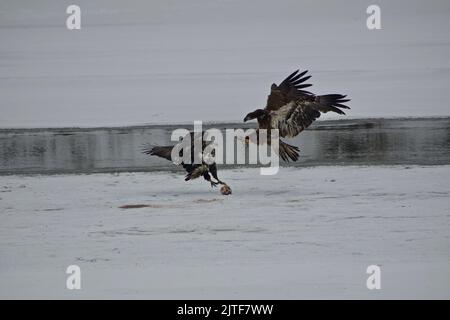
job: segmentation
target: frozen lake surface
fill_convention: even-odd
[[[172,130],[179,127],[192,129],[192,124],[184,126],[154,126],[88,129],[67,128],[63,129],[14,129],[0,130],[0,174],[23,173],[82,173],[105,172],[175,170],[174,165],[166,160],[141,154],[141,146],[148,143],[156,145],[174,145],[170,140]],[[300,166],[323,165],[375,165],[414,164],[427,165],[450,164],[450,118],[425,118],[423,119],[379,119],[327,121],[320,121],[294,139],[285,141],[300,147],[300,162],[291,165]],[[224,128],[242,128],[244,124],[221,124],[213,127]],[[244,127],[255,127],[255,123]],[[222,164],[221,168],[231,166]]]
[[[249,112],[264,105],[272,82],[279,82],[296,69],[308,69],[311,74],[312,91],[317,94],[336,93],[348,94],[351,100],[349,116],[358,118],[375,117],[400,117],[449,116],[448,93],[450,89],[450,70],[448,60],[450,53],[450,4],[448,0],[433,0],[432,4],[419,0],[381,1],[382,30],[369,30],[366,25],[368,3],[360,0],[348,0],[344,3],[331,0],[312,1],[274,0],[241,1],[179,0],[166,1],[116,0],[101,1],[79,0],[75,3],[82,9],[82,30],[68,31],[65,24],[67,3],[49,0],[33,1],[0,1],[0,113],[0,127],[38,127],[105,126],[172,123],[197,120],[237,122]]]
[[[0,298],[155,298],[186,299],[245,298],[249,299],[298,298],[362,298],[367,299],[390,298],[450,298],[450,221],[448,180],[450,170],[448,166],[337,166],[298,168],[282,168],[277,176],[260,176],[257,169],[222,170],[222,178],[231,185],[235,194],[224,197],[201,180],[186,184],[179,173],[153,172],[115,174],[4,176],[0,182]],[[82,273],[82,290],[66,290],[66,267],[73,264],[80,266]],[[367,290],[366,285],[366,267],[374,264],[381,265],[381,290]],[[141,204],[143,208],[121,209],[120,206]]]

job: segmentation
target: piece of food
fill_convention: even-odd
[[[231,188],[227,185],[223,185],[220,189],[220,193],[223,195],[228,195],[232,194],[232,192]]]

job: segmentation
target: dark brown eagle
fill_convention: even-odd
[[[266,129],[270,138],[270,129],[279,129],[279,137],[288,138],[294,137],[307,128],[323,113],[331,111],[340,114],[346,114],[340,109],[351,109],[347,106],[343,104],[351,100],[346,98],[346,95],[337,94],[317,95],[303,89],[313,85],[305,83],[312,76],[306,75],[308,71],[304,71],[300,73],[297,69],[279,84],[281,85],[272,84],[270,93],[268,97],[265,109],[258,109],[250,113],[244,118],[244,122],[254,119],[258,120],[259,129]],[[299,148],[288,144],[280,140],[279,147],[279,156],[285,161],[297,161],[299,156]]]
[[[182,167],[186,170],[187,174],[185,177],[185,181],[187,181],[202,177],[211,184],[211,187],[215,187],[219,184],[226,186],[226,184],[218,178],[217,171],[217,166],[215,162],[209,164],[203,161],[205,148],[212,142],[203,140],[204,132],[197,134],[191,131],[190,136],[191,146],[190,146],[191,158],[190,164],[188,163],[181,162]],[[143,146],[142,152],[149,155],[153,155],[172,161],[172,151],[175,146]],[[202,154],[197,156],[201,157],[201,163],[195,163],[194,145],[195,139],[201,139],[202,150]],[[215,156],[215,150],[213,149],[210,155],[205,156]],[[183,150],[180,150],[180,158],[183,158]],[[212,181],[213,177],[216,181]]]

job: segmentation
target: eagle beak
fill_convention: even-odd
[[[246,116],[243,121],[243,122],[247,122],[247,121],[251,120],[249,116]]]

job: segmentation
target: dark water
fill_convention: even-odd
[[[170,135],[175,126],[147,126],[141,127],[83,129],[76,128],[54,129],[8,129],[0,130],[0,174],[29,173],[54,173],[136,171],[171,170],[175,168],[170,162],[141,154],[141,145],[148,143],[159,145],[171,145]],[[298,137],[287,142],[299,146],[301,150],[301,159],[294,166],[329,165],[373,165],[412,164],[427,165],[450,164],[450,118],[426,118],[422,119],[375,119],[326,121],[318,122]],[[214,126],[220,128],[249,128],[255,125],[228,124]],[[189,130],[193,127],[183,126]]]

